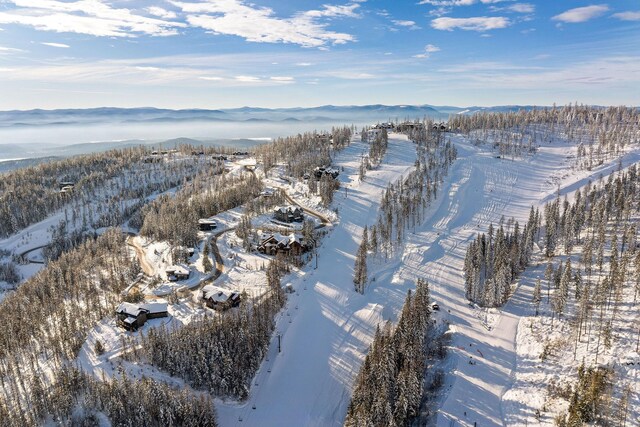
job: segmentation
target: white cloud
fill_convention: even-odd
[[[23,50],[21,49],[6,47],[0,46],[0,53],[12,53],[23,52]]]
[[[456,6],[469,6],[478,3],[478,0],[422,0],[417,4],[427,4],[435,6],[443,6],[447,7]],[[503,2],[509,0],[479,0],[480,3],[485,4],[493,4]]]
[[[434,29],[451,31],[457,28],[462,30],[481,31],[479,32],[509,27],[510,23],[509,19],[505,17],[483,17],[461,18],[440,17],[431,21],[431,25]]]
[[[339,44],[355,41],[354,35],[327,30],[327,23],[320,22],[320,18],[357,17],[355,11],[360,5],[354,3],[346,6],[323,5],[322,9],[300,12],[288,18],[279,18],[271,8],[245,4],[244,0],[209,0],[201,3],[192,3],[175,1],[172,3],[187,14],[187,21],[190,25],[208,30],[216,34],[222,34],[238,36],[252,42],[273,43],[288,43],[297,44],[304,47],[322,47],[328,43]]]
[[[289,76],[274,76],[270,77],[270,80],[280,83],[292,83],[294,82],[294,78]]]
[[[427,4],[435,6],[464,6],[473,5],[477,0],[422,0],[417,4]]]
[[[529,14],[535,12],[535,5],[528,3],[517,3],[506,6],[490,6],[489,9],[493,12],[506,11],[518,13]]]
[[[99,0],[80,0],[69,2],[54,0],[5,0],[18,8],[0,12],[0,23],[24,25],[43,31],[65,32],[85,34],[97,36],[126,37],[132,37],[138,34],[145,34],[155,36],[164,36],[177,34],[177,28],[184,27],[183,23],[168,21],[139,15],[126,8],[115,8]]]
[[[69,48],[70,46],[66,44],[51,42],[43,42],[40,44],[47,46],[59,48]]]
[[[199,79],[209,81],[219,81],[224,80],[220,77],[216,76],[200,76]]]
[[[391,20],[392,23],[397,26],[404,27],[405,27],[412,30],[416,30],[422,28],[417,25],[415,21],[409,20]]]
[[[151,15],[166,19],[173,19],[177,18],[177,14],[175,12],[167,10],[163,8],[154,6],[150,6],[145,10]]]
[[[246,83],[256,83],[262,81],[259,77],[243,75],[239,75],[241,76],[235,76],[235,80],[239,82]]]
[[[308,67],[314,64],[307,62],[299,62],[294,65],[302,67]]]
[[[605,4],[601,5],[593,5],[571,9],[564,12],[551,18],[553,20],[565,23],[581,23],[601,16],[609,10],[609,7]]]
[[[535,7],[533,4],[527,3],[518,3],[511,5],[507,6],[507,10],[518,13],[532,13],[535,11]]]
[[[421,53],[416,55],[413,55],[414,58],[429,58],[431,53],[438,52],[442,49],[432,44],[427,44],[424,49],[424,52]]]
[[[625,11],[627,12],[616,13],[612,15],[615,18],[625,21],[640,21],[640,11]]]

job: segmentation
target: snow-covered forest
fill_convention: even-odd
[[[162,425],[306,425],[491,425],[632,425],[640,417],[639,373],[636,369],[640,337],[639,170],[640,113],[632,108],[571,106],[452,116],[444,126],[425,119],[363,128],[347,127],[280,138],[249,153],[184,147],[164,154],[138,148],[74,157],[3,174],[0,183],[0,341],[0,427],[58,423],[66,425],[121,424],[155,419]],[[167,306],[166,316],[125,331],[114,310],[124,301]],[[300,218],[284,221],[273,212],[283,204],[298,209]],[[239,295],[238,306],[225,306],[225,294]],[[171,277],[169,268],[186,270],[186,278]],[[217,293],[207,299],[207,285],[213,285]]]

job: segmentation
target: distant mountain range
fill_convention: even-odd
[[[353,123],[366,123],[380,121],[412,119],[427,117],[438,120],[446,120],[451,114],[471,114],[481,111],[514,111],[534,108],[530,106],[463,107],[422,105],[385,105],[378,104],[358,106],[337,106],[329,105],[305,108],[267,108],[247,107],[228,109],[184,109],[180,110],[149,108],[112,108],[108,107],[87,109],[25,110],[0,111],[0,127],[62,126],[113,123],[152,123],[191,122],[195,121],[208,122],[268,122]]]

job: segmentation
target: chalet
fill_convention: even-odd
[[[158,163],[162,161],[162,157],[158,155],[157,152],[153,152],[157,154],[153,154],[149,156],[146,156],[143,161],[145,162],[143,163]]]
[[[141,308],[147,311],[147,320],[152,319],[159,318],[168,317],[168,303],[166,302],[154,301],[156,302],[152,302],[144,303],[140,304],[140,308]]]
[[[190,271],[186,268],[182,266],[174,265],[167,268],[165,272],[169,281],[176,281],[188,279],[190,276]]]
[[[213,230],[217,228],[217,224],[216,221],[209,219],[199,219],[198,222],[198,227],[200,231],[209,231]]]
[[[405,122],[398,124],[397,129],[401,132],[408,132],[414,130],[420,130],[424,129],[424,124],[419,122]]]
[[[305,252],[308,248],[304,243],[301,235],[294,233],[287,235],[283,235],[279,233],[267,233],[262,235],[261,241],[258,246],[258,251],[268,255],[275,255],[280,254],[298,256]]]
[[[327,143],[331,142],[332,138],[332,136],[328,134],[324,133],[320,133],[322,134],[315,134],[315,138],[320,142],[323,143]]]
[[[201,296],[207,307],[217,310],[225,310],[239,305],[241,301],[241,296],[239,292],[226,289],[212,285],[207,285],[202,288],[202,292]]]
[[[335,179],[339,175],[339,171],[331,168],[330,167],[326,167],[322,166],[324,167],[316,167],[314,170],[314,174],[316,178],[316,179],[320,179],[323,175],[328,175]]]
[[[237,151],[232,154],[235,156],[241,157],[245,156],[248,156],[250,153],[246,151]]]
[[[384,123],[379,123],[372,126],[372,129],[382,129],[391,130],[394,128],[394,124],[390,122],[382,122]]]
[[[291,283],[289,283],[285,285],[284,289],[285,293],[294,293],[295,291]]]
[[[220,154],[216,155],[214,155],[211,157],[215,160],[225,161],[227,160],[227,156]]]
[[[168,304],[165,302],[151,302],[137,305],[131,303],[123,302],[117,307],[116,311],[117,321],[118,325],[130,331],[135,331],[144,325],[147,320],[158,318],[167,317],[168,315]]]
[[[117,307],[116,311],[117,321],[118,325],[123,327],[128,330],[133,331],[144,325],[147,319],[148,311],[134,304],[123,302]]]
[[[288,223],[293,222],[302,222],[304,218],[303,214],[303,210],[299,207],[291,205],[286,206],[276,207],[274,210],[274,219]]]
[[[432,130],[435,131],[440,132],[444,132],[448,131],[448,128],[444,122],[440,122],[442,123],[434,123],[432,126]]]
[[[260,196],[263,197],[269,197],[273,196],[274,192],[274,190],[270,188],[268,188],[260,192]]]

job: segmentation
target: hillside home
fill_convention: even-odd
[[[304,243],[301,235],[294,233],[288,235],[284,235],[277,233],[267,233],[262,235],[261,240],[258,246],[258,251],[268,255],[276,255],[280,253],[286,255],[298,256],[305,252],[308,248]]]
[[[291,205],[286,206],[282,206],[274,208],[274,219],[280,221],[289,223],[292,222],[302,222],[304,219],[303,214],[303,210],[299,207]]]
[[[186,268],[182,266],[174,265],[167,268],[165,272],[169,281],[173,281],[184,280],[188,279],[190,276],[190,271]]]
[[[158,318],[167,317],[168,315],[168,306],[166,302],[155,302],[140,304],[135,304],[124,302],[117,307],[116,311],[117,321],[118,325],[130,331],[135,331],[146,323],[147,320]]]
[[[239,305],[241,301],[241,296],[239,292],[222,288],[212,285],[207,285],[202,288],[201,297],[207,307],[217,310],[226,310],[232,307],[235,307]]]

